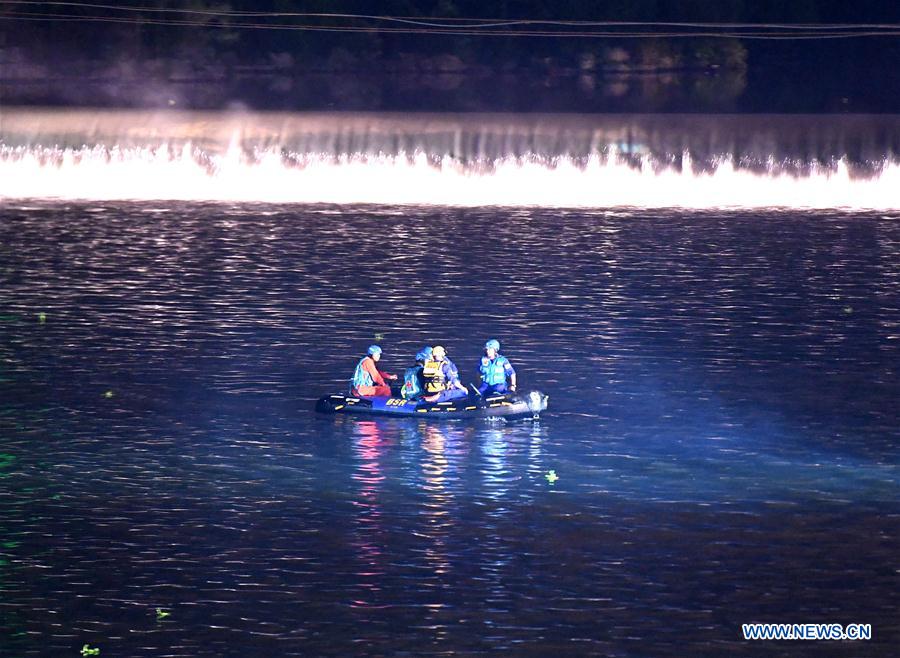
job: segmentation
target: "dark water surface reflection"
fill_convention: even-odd
[[[0,213],[0,655],[74,656],[86,642],[110,656],[583,655],[641,656],[798,655],[894,655],[897,643],[900,398],[900,217],[873,214],[617,212],[127,204],[7,204]],[[387,367],[399,371],[423,343],[442,343],[468,376],[486,337],[499,336],[525,387],[550,393],[551,412],[539,423],[495,424],[317,417],[311,409],[317,396],[343,388],[357,357],[379,335]],[[739,625],[752,621],[872,623],[870,642],[743,642]],[[158,622],[156,607],[172,613]]]

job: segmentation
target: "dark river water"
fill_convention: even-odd
[[[0,208],[0,655],[75,656],[86,643],[103,657],[210,656],[896,656],[900,633],[900,216],[896,212],[482,209],[418,207],[130,202],[6,202]],[[312,408],[319,395],[343,391],[359,356],[377,339],[386,369],[401,372],[421,345],[441,343],[471,382],[483,342],[496,336],[519,373],[520,387],[548,392],[551,407],[539,423],[319,417]],[[871,623],[873,639],[859,642],[745,642],[740,625],[749,622]]]

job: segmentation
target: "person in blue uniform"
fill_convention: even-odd
[[[443,402],[468,396],[468,391],[459,379],[458,369],[452,361],[446,357],[446,350],[440,345],[433,347],[432,358],[424,363],[423,374],[425,381],[425,390],[427,394],[424,399],[429,402]]]
[[[495,394],[502,394],[516,390],[516,373],[508,359],[499,353],[500,347],[499,340],[491,339],[485,343],[485,354],[480,361],[479,370],[481,377],[481,383],[478,390],[484,396]],[[509,379],[509,385],[506,384]]]
[[[432,347],[426,346],[416,354],[416,364],[405,371],[404,376],[404,381],[401,394],[404,399],[411,400],[417,400],[421,398],[425,395],[425,384],[424,369],[425,363],[431,360],[432,356]]]

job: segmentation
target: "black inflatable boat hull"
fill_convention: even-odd
[[[501,417],[509,419],[524,418],[537,418],[547,407],[547,396],[534,390],[523,397],[514,393],[491,396],[484,398],[474,395],[447,402],[435,403],[407,400],[396,397],[356,397],[338,394],[326,396],[319,399],[316,405],[316,412],[327,414],[350,414],[432,418],[470,418]]]

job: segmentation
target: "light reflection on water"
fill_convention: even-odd
[[[900,218],[875,214],[713,214],[546,211],[187,205],[56,205],[4,206],[0,220],[0,429],[1,631],[18,656],[65,654],[89,643],[112,655],[363,655],[503,652],[510,655],[749,655],[754,648],[737,640],[741,623],[754,620],[873,622],[872,655],[891,655],[897,598],[898,461]],[[382,333],[386,365],[398,371],[423,343],[441,342],[469,375],[485,337],[501,337],[524,385],[550,393],[550,413],[539,423],[500,424],[316,417],[311,406],[319,395],[345,387],[355,356]],[[156,623],[155,607],[173,611],[170,619]],[[791,646],[792,656],[822,650]]]

